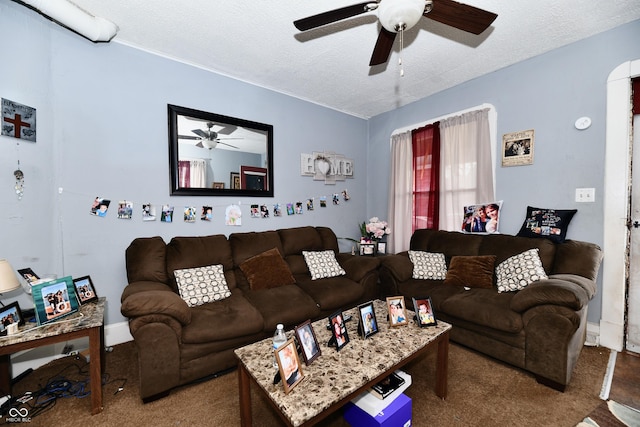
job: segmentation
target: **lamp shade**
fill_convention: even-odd
[[[20,283],[13,268],[9,262],[5,259],[0,259],[0,293],[8,292],[16,289],[20,287]]]

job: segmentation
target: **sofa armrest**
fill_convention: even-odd
[[[400,283],[405,282],[411,279],[413,275],[413,264],[408,256],[408,253],[404,252],[399,254],[384,256],[381,261],[381,268],[385,270],[385,274],[391,277],[396,281]]]
[[[522,313],[536,306],[549,305],[554,305],[566,307],[576,311],[581,310],[594,295],[586,289],[591,288],[590,280],[577,275],[555,275],[543,280],[538,281],[531,284],[516,293],[511,301],[511,307],[514,311]],[[595,293],[595,283],[592,284],[593,288]]]
[[[150,290],[142,292],[137,292],[128,296],[122,303],[121,308],[121,313],[128,318],[134,318],[151,315],[165,315],[175,319],[183,326],[191,323],[191,312],[185,301],[178,295],[167,288],[166,290]]]
[[[173,291],[165,284],[160,282],[154,281],[137,281],[129,284],[125,287],[121,295],[121,303],[131,295],[141,292],[152,291],[156,290],[159,291]]]
[[[365,276],[378,269],[380,263],[380,259],[375,257],[368,257],[352,255],[347,253],[339,253],[336,258],[346,273],[346,277],[359,283]]]

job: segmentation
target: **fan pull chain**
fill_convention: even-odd
[[[404,75],[403,63],[402,59],[403,51],[404,26],[401,26],[400,31],[400,52],[399,57],[398,64],[400,67],[400,76],[403,77]]]

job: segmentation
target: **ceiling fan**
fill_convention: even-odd
[[[236,149],[240,149],[238,147],[221,141],[224,140],[238,140],[244,138],[219,138],[219,134],[229,135],[238,128],[235,126],[225,126],[217,132],[212,130],[215,123],[211,122],[207,122],[206,125],[209,130],[195,129],[191,131],[198,136],[188,135],[178,135],[178,139],[183,139],[200,140],[196,145],[198,147],[211,149],[215,148],[219,143]]]
[[[470,33],[479,34],[486,30],[497,17],[497,14],[451,0],[373,0],[329,11],[294,21],[294,26],[302,32],[378,9],[378,18],[382,26],[370,60],[369,66],[379,65],[387,62],[397,33],[401,33],[413,27],[419,20],[423,16]]]

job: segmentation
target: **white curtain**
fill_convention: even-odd
[[[440,121],[441,153],[440,200],[440,209],[439,228],[443,230],[459,231],[463,216],[464,206],[494,201],[493,173],[491,155],[491,147],[488,115],[489,109],[484,109],[445,119]]]
[[[388,220],[392,233],[387,236],[388,253],[395,253],[408,250],[412,231],[413,203],[413,170],[412,137],[411,130],[391,136],[391,179],[389,191],[389,202]]]
[[[206,179],[206,161],[203,159],[196,159],[190,161],[190,188],[207,188]]]

